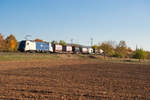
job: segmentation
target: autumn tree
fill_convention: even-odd
[[[100,49],[102,49],[104,54],[104,58],[106,56],[112,56],[114,52],[114,49],[112,45],[111,46],[111,42],[110,44],[107,40],[107,42],[103,42],[100,46]]]
[[[0,51],[3,51],[5,47],[5,43],[2,35],[0,32]]]
[[[133,54],[134,51],[129,47],[127,49],[127,55],[125,55],[129,58],[132,58]]]
[[[68,45],[67,44],[65,41],[61,40],[59,42],[60,45],[64,46]]]
[[[18,45],[18,43],[14,35],[12,33],[11,35],[7,37],[5,41],[7,49],[7,51],[13,51],[11,52],[16,51],[17,51]]]
[[[115,55],[114,56],[122,58],[126,56],[128,52],[128,49],[125,41],[122,40],[122,42],[121,40],[115,49]]]
[[[150,59],[150,52],[147,52],[147,59]]]
[[[139,59],[139,63],[140,62],[142,58],[143,60],[146,59],[147,55],[147,53],[142,49],[138,49],[134,52],[136,53],[133,55],[134,58]]]
[[[42,42],[44,41],[38,38],[33,41],[38,42]]]
[[[92,48],[96,50],[97,48],[98,50],[98,45],[93,45]]]

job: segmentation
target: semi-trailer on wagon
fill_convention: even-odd
[[[62,45],[58,44],[57,44],[52,44],[54,54],[55,53],[62,53],[62,48],[63,50]]]
[[[73,53],[73,50],[71,49],[73,49],[71,45],[66,45],[65,47],[64,45],[62,51],[65,53]]]

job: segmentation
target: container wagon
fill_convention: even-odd
[[[62,51],[65,53],[72,53],[73,51],[72,50],[72,46],[68,45],[64,46],[63,45]]]
[[[58,44],[52,44],[54,54],[55,53],[62,53],[62,47],[63,49],[62,45]]]
[[[72,46],[72,49],[73,53],[77,54],[81,53],[80,50],[80,48],[76,46]]]
[[[88,54],[88,48],[86,47],[80,47],[80,52],[84,54]]]

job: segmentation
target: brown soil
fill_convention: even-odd
[[[92,60],[65,60],[57,60],[34,61],[22,62],[17,61],[7,62],[0,62],[0,99],[5,100],[14,100],[18,99],[29,100],[150,100],[150,65],[122,64],[103,62],[99,62]]]

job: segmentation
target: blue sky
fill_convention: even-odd
[[[96,44],[103,41],[112,40],[118,41],[123,40],[127,41],[128,46],[135,48],[136,44],[140,47],[144,48],[146,50],[150,50],[150,10],[150,0],[0,0],[0,31],[5,37],[12,33],[15,35],[18,40],[22,40],[27,35],[32,35],[31,39],[40,38],[47,41],[56,40],[64,40],[68,42],[72,39],[74,43],[79,43],[87,45],[90,45],[90,38],[94,38],[94,44]]]

